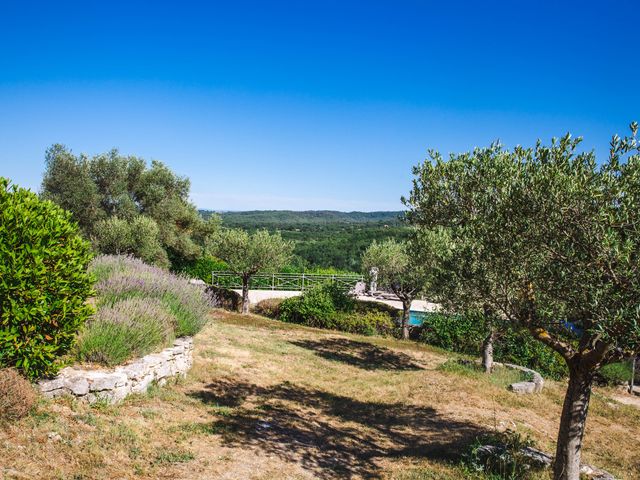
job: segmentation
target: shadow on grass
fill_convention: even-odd
[[[262,387],[228,378],[209,385],[191,395],[205,403],[220,406],[234,407],[234,415],[214,421],[212,431],[223,432],[223,441],[227,446],[241,448],[256,448],[290,462],[296,462],[319,478],[327,479],[344,478],[381,478],[382,461],[392,458],[409,457],[448,461],[457,460],[474,438],[488,432],[479,426],[440,415],[434,408],[372,401],[362,401],[316,389],[311,389],[286,382],[268,387]]]
[[[368,370],[420,370],[424,368],[414,362],[411,356],[382,347],[375,346],[369,343],[355,341],[344,338],[327,338],[319,340],[302,340],[289,342],[292,344],[313,351],[319,356],[326,359],[340,362]]]

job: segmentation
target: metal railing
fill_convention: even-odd
[[[249,285],[250,289],[303,291],[319,284],[331,282],[347,290],[354,288],[356,283],[364,281],[363,275],[349,274],[317,274],[295,273],[260,273],[252,276]],[[225,271],[212,271],[212,285],[225,288],[242,288],[242,277],[234,273]]]

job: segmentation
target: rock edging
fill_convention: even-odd
[[[38,386],[43,395],[50,398],[66,395],[70,395],[89,402],[104,401],[108,403],[116,403],[122,400],[131,393],[144,393],[153,382],[164,384],[168,378],[176,376],[185,376],[192,365],[193,351],[193,341],[191,337],[184,337],[175,340],[173,346],[154,354],[147,355],[128,364],[109,370],[86,370],[69,367],[62,369],[56,378],[39,381]]]
[[[514,364],[506,363],[494,362],[494,365],[498,365],[504,367],[521,371],[531,375],[533,380],[529,381],[518,382],[511,384],[508,388],[515,393],[524,394],[540,393],[544,386],[544,378],[537,372],[529,368]]]
[[[520,453],[534,466],[538,468],[551,468],[554,458],[550,455],[540,450],[530,447],[520,449]],[[587,464],[581,464],[580,471],[581,475],[590,480],[617,480],[613,475],[606,471]],[[489,445],[485,445],[478,448],[476,452],[480,456],[484,458],[492,456],[494,457],[502,455],[505,450],[505,446]]]

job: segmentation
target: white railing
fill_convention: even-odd
[[[353,289],[358,282],[364,281],[364,276],[355,274],[318,274],[296,273],[260,273],[252,276],[249,285],[250,289],[282,290],[303,291],[319,284],[331,282],[347,290]],[[242,288],[242,277],[234,273],[226,271],[212,271],[212,285],[225,288]]]

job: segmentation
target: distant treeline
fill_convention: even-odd
[[[408,230],[402,220],[402,211],[375,212],[296,211],[256,211],[234,212],[215,212],[200,210],[201,215],[206,219],[215,213],[221,217],[223,226],[244,229],[251,231],[264,228],[270,231],[280,231],[284,239],[295,241],[296,269],[320,267],[352,271],[360,271],[361,267],[360,261],[362,253],[373,240],[380,241],[389,238],[403,239],[408,235]]]

